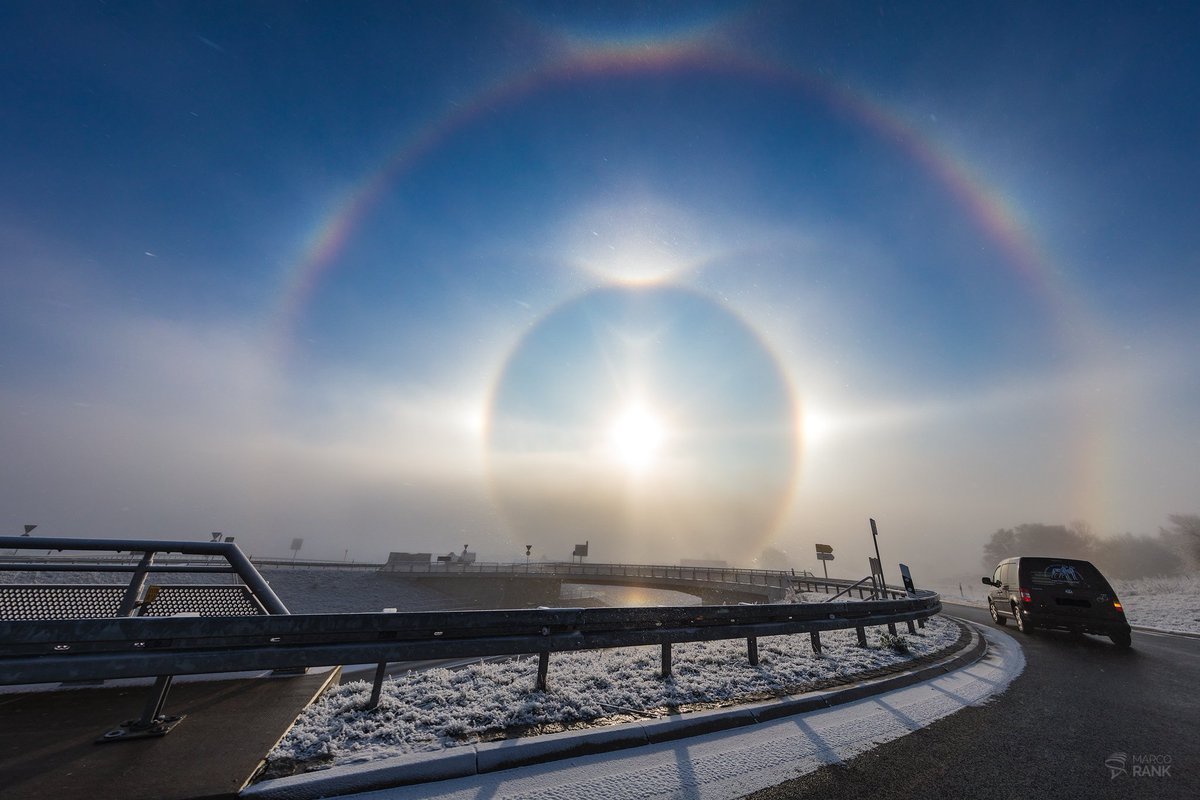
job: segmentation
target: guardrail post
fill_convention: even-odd
[[[915,634],[916,630],[914,624],[915,623],[911,620],[907,620],[907,624],[908,630],[910,634]]]
[[[919,618],[917,622],[919,627],[923,629],[924,627],[925,629],[925,619],[923,618]]]
[[[858,642],[859,647],[867,647],[867,641],[864,626],[859,626],[855,628],[857,634]]]
[[[549,656],[549,650],[539,651],[538,672],[535,690],[544,692],[547,691],[547,683]]]
[[[889,622],[887,625],[888,631],[892,636],[897,636],[897,631],[896,627],[894,623]]]
[[[662,645],[662,662],[661,677],[665,679],[670,677],[672,672],[672,644],[665,641]]]
[[[821,654],[822,650],[822,647],[820,639],[820,635],[818,631],[811,631],[810,634],[811,645],[814,653]]]
[[[749,637],[747,640],[748,659],[751,666],[759,666],[757,637]]]
[[[371,711],[378,708],[381,696],[382,685],[385,677],[386,667],[386,662],[380,662],[377,666],[371,696],[365,710]]]

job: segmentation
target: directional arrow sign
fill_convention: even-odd
[[[830,553],[820,552],[816,554],[817,559],[821,561],[830,561],[834,560],[834,556]]]
[[[830,554],[834,551],[831,546],[826,544],[816,544],[816,553],[823,553]]]

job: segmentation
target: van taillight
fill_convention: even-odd
[[[1020,594],[1022,601],[1027,603],[1031,603],[1032,601],[1030,590],[1026,588],[1020,588]]]
[[[1123,614],[1123,607],[1117,598],[1114,597],[1113,602],[1113,608],[1118,612]]]

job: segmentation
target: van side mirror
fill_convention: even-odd
[[[998,584],[988,577],[984,577],[981,579],[983,584],[991,586],[997,586]]]

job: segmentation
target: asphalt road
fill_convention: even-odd
[[[754,800],[801,798],[864,800],[931,798],[935,800],[1031,798],[1200,798],[1200,640],[1133,632],[1133,650],[1120,651],[1105,638],[1047,631],[1022,636],[1011,623],[1004,630],[1022,645],[1028,665],[1005,692],[987,705],[967,708],[935,723],[847,761],[748,796]],[[996,628],[985,610],[947,605],[946,613]],[[1159,768],[1169,763],[1165,776],[1134,775],[1135,761],[1148,756]],[[1114,774],[1105,762],[1116,754],[1125,753],[1125,774]]]

